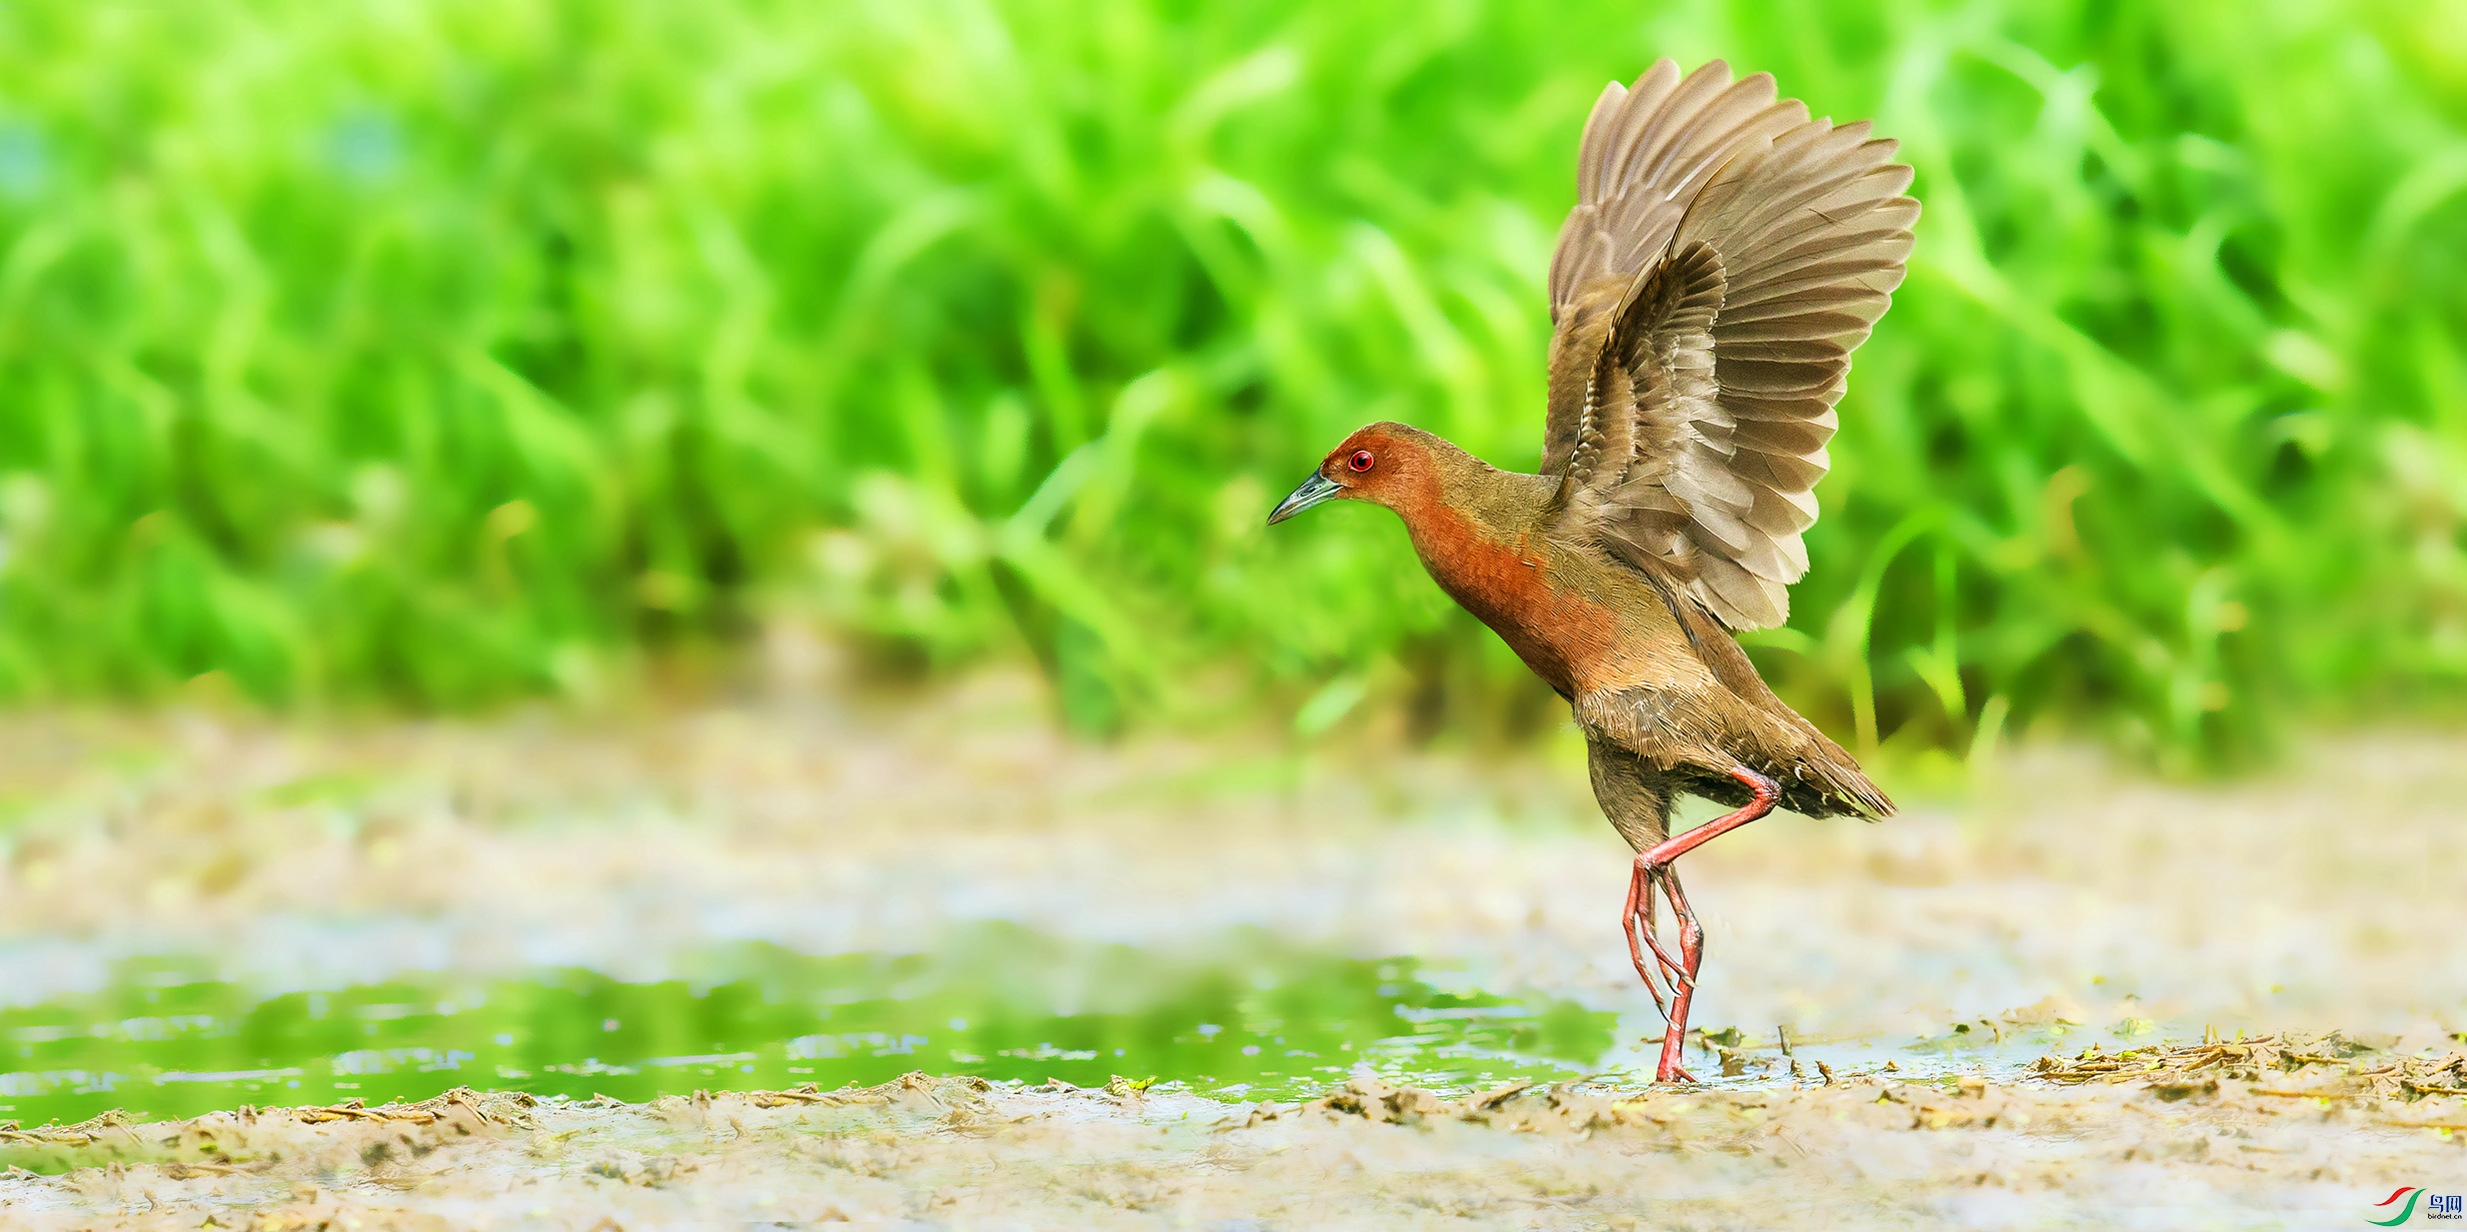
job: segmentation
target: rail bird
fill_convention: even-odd
[[[1355,430],[1268,517],[1272,525],[1331,499],[1367,500],[1399,514],[1428,573],[1569,703],[1588,744],[1591,786],[1606,817],[1636,853],[1620,923],[1634,967],[1666,1019],[1656,1081],[1693,1081],[1680,1064],[1705,938],[1673,867],[1680,856],[1779,807],[1810,816],[1885,817],[1894,806],[1843,749],[1774,695],[1733,637],[1786,619],[1788,587],[1809,567],[1801,534],[1810,526],[1853,350],[1867,338],[1902,278],[1919,204],[1905,194],[1913,175],[1865,122],[1836,125],[1777,95],[1769,74],[1736,79],[1719,60],[1684,75],[1665,58],[1630,86],[1608,85],[1581,136],[1577,201],[1561,229],[1548,276],[1552,324],[1541,473],[1502,472],[1434,434],[1396,422]],[[1673,837],[1671,804],[1680,795],[1704,796],[1736,810]],[[1669,903],[1675,946],[1661,936],[1657,895]]]

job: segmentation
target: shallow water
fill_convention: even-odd
[[[1494,996],[1407,957],[1371,960],[1314,952],[1257,932],[1207,954],[1177,954],[1067,941],[1006,924],[969,928],[932,953],[813,956],[753,942],[688,958],[689,978],[634,983],[575,968],[486,981],[413,973],[380,983],[266,996],[209,976],[200,961],[160,958],[123,962],[100,992],[0,1011],[0,1122],[73,1122],[116,1107],[142,1118],[182,1117],[231,1106],[418,1100],[461,1085],[583,1099],[603,1094],[634,1102],[689,1092],[877,1083],[911,1070],[1095,1087],[1118,1075],[1224,1100],[1305,1099],[1357,1072],[1452,1093],[1500,1081],[1648,1075],[1659,1022],[1547,997]],[[1793,1052],[1812,1082],[1820,1059],[1838,1071],[1891,1065],[1914,1078],[1940,1072],[2014,1071],[2045,1051],[2156,1031],[2154,1023],[2098,1031],[2057,1021],[2021,1024],[1980,1021],[1922,1040],[1796,1039]],[[1689,1059],[1698,1076],[1721,1085],[1752,1085],[1788,1076],[1776,1038],[1716,1025],[1699,1033]]]
[[[1114,1075],[1181,1082],[1196,1092],[1227,1099],[1298,1098],[1364,1067],[1392,1078],[1449,1088],[1510,1079],[1574,1077],[1611,1052],[1618,1016],[1557,1000],[1523,1001],[1449,989],[1409,958],[1371,961],[1306,952],[1259,935],[1208,958],[1073,944],[1010,927],[986,926],[931,954],[808,956],[757,943],[700,956],[688,964],[696,978],[635,983],[575,969],[483,982],[411,975],[381,983],[262,997],[173,959],[125,963],[99,993],[0,1011],[0,1116],[28,1124],[78,1120],[110,1108],[167,1118],[234,1106],[421,1099],[458,1085],[637,1101],[689,1091],[876,1083],[913,1069],[1007,1080],[1101,1085]]]

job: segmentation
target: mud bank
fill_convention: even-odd
[[[72,1172],[0,1176],[0,1208],[12,1228],[627,1228],[864,1224],[918,1228],[1503,1228],[2018,1227],[2287,1228],[2356,1226],[2386,1178],[2454,1177],[2467,1162],[2467,1108],[2451,1097],[2400,1102],[2319,1085],[2319,1096],[2288,1089],[2289,1078],[2078,1087],[1866,1076],[1760,1090],[1626,1091],[1590,1085],[1514,1086],[1455,1099],[1360,1079],[1310,1103],[1236,1107],[1166,1091],[1013,1088],[919,1075],[866,1091],[700,1094],[641,1105],[541,1102],[465,1093],[387,1109],[239,1110],[172,1124],[82,1126]]]

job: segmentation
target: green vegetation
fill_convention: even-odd
[[[1263,511],[1347,429],[1378,416],[1418,421],[1511,468],[1538,456],[1546,258],[1591,98],[1660,54],[1771,70],[1821,114],[1873,118],[1904,142],[1927,212],[1909,283],[1855,372],[1791,629],[1754,639],[1783,692],[1844,733],[1959,749],[2003,724],[2053,714],[2173,759],[2249,747],[2277,715],[2453,695],[2467,673],[2467,294],[2467,29],[2453,4],[1755,3],[1301,3],[517,0],[402,3],[26,0],[0,15],[0,697],[153,696],[206,672],[271,705],[361,700],[456,708],[539,691],[592,695],[694,647],[740,645],[764,621],[821,622],[881,661],[926,668],[1033,653],[1081,728],[1266,705],[1325,726],[1369,698],[1436,730],[1548,713],[1509,655],[1422,579],[1390,520],[1356,509],[1266,535]]]

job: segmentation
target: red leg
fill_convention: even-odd
[[[1654,982],[1646,973],[1631,930],[1630,952],[1668,1022],[1657,1068],[1657,1082],[1694,1081],[1680,1066],[1697,972],[1702,962],[1703,933],[1670,866],[1676,859],[1708,841],[1769,814],[1778,800],[1778,783],[1744,766],[1734,766],[1730,775],[1750,788],[1752,801],[1732,813],[1653,846],[1637,856],[1628,899],[1633,908],[1641,908],[1644,943],[1652,949],[1672,987],[1672,996],[1666,1008]],[[1653,887],[1656,883],[1669,898],[1680,929],[1680,960],[1674,964],[1653,935]],[[1634,922],[1640,913],[1632,909],[1627,920]]]
[[[1656,1002],[1657,1011],[1667,1016],[1667,1005],[1652,971],[1646,966],[1639,940],[1641,923],[1642,932],[1649,940],[1652,928],[1651,889],[1640,868],[1633,872],[1622,910],[1622,932],[1628,946],[1634,968]]]
[[[1681,976],[1673,980],[1674,994],[1657,1069],[1657,1082],[1696,1081],[1681,1066],[1687,1024],[1703,952],[1703,932],[1672,869],[1663,866],[1656,875],[1670,901],[1679,926],[1679,939],[1683,967]]]
[[[1636,860],[1640,866],[1664,866],[1706,842],[1761,818],[1773,810],[1778,799],[1779,785],[1765,776],[1743,766],[1734,766],[1729,775],[1751,789],[1752,799],[1747,805],[1725,816],[1663,841],[1639,855]]]
[[[1622,928],[1635,970],[1656,1002],[1657,1010],[1668,1018],[1671,1008],[1662,991],[1662,985],[1667,981],[1675,995],[1680,977],[1679,967],[1662,948],[1656,935],[1654,880],[1640,864],[1633,873],[1623,909]],[[1646,965],[1643,947],[1651,947],[1661,976],[1658,981],[1654,970]]]
[[[1654,897],[1656,880],[1670,881],[1669,869],[1648,872],[1640,862],[1632,878],[1621,923],[1636,971],[1668,1023],[1677,1023],[1683,1037],[1686,1001],[1692,992],[1694,970],[1669,956],[1658,941]],[[1674,1057],[1666,1056],[1657,1071],[1657,1081],[1696,1081],[1678,1066]],[[1673,897],[1674,912],[1680,914],[1683,953],[1689,929],[1693,927],[1693,916],[1684,912],[1684,898]],[[1646,965],[1643,947],[1651,947],[1661,978]],[[1666,1001],[1661,988],[1665,982],[1671,987],[1672,996]],[[1672,1029],[1666,1026],[1665,1053]]]

